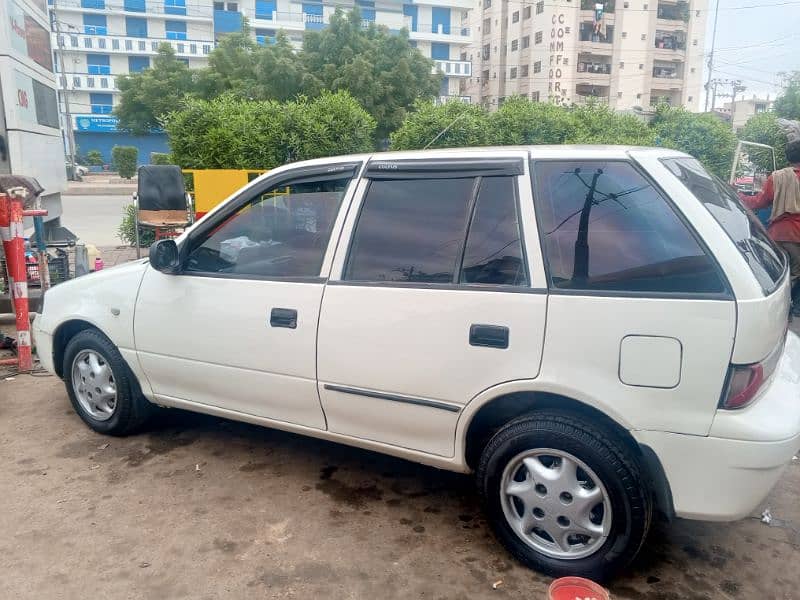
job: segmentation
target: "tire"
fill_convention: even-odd
[[[75,411],[86,424],[96,432],[109,435],[122,436],[135,432],[145,423],[151,414],[153,407],[142,395],[138,383],[116,347],[106,336],[94,329],[88,329],[79,332],[69,341],[65,349],[63,367],[64,380],[69,398]],[[111,396],[112,388],[114,392],[113,402]]]
[[[652,520],[653,502],[643,471],[636,458],[612,432],[603,427],[591,424],[571,413],[549,410],[535,412],[511,422],[495,434],[484,448],[477,472],[477,481],[490,524],[501,543],[521,562],[531,568],[554,577],[575,575],[598,581],[606,580],[630,563],[639,551],[647,535]],[[511,495],[501,489],[513,490]]]

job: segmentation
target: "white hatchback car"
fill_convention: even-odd
[[[669,516],[713,520],[742,519],[763,500],[800,444],[800,339],[788,331],[790,285],[787,261],[733,192],[687,155],[663,149],[608,147],[534,147],[465,149],[336,157],[283,166],[257,179],[212,211],[176,241],[163,240],[151,247],[150,258],[93,274],[48,290],[34,330],[42,364],[63,379],[75,410],[93,430],[119,436],[142,425],[154,404],[202,412],[337,441],[460,472],[475,471],[488,515],[498,537],[521,562],[547,573],[606,578],[637,555],[657,508]]]

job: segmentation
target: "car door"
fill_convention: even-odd
[[[138,358],[157,398],[169,405],[196,403],[324,430],[325,424],[316,387],[316,331],[324,280],[334,252],[328,248],[332,233],[340,229],[344,211],[354,187],[353,181],[359,162],[301,167],[280,172],[248,188],[235,200],[198,226],[181,245],[181,270],[176,276],[147,269],[137,299],[134,331]]]
[[[443,456],[453,456],[455,424],[463,407],[481,391],[504,381],[537,377],[541,357],[547,299],[523,151],[508,151],[458,159],[446,153],[423,160],[373,160],[367,167],[344,229],[322,305],[318,347],[318,372],[320,393],[330,431]]]

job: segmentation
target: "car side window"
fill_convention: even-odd
[[[590,291],[680,293],[723,293],[726,289],[715,264],[658,190],[629,163],[622,161],[543,161],[535,164],[537,210],[552,288]]]
[[[185,272],[254,276],[267,278],[276,277],[318,277],[334,222],[351,177],[341,175],[324,178],[288,180],[259,194],[223,221],[198,245],[191,250],[184,267]]]
[[[460,279],[460,283],[475,284],[525,286],[529,284],[523,257],[520,223],[517,212],[516,190],[514,177],[483,177],[481,181],[476,203],[466,242]]]
[[[459,264],[469,208],[474,192],[475,178],[450,178],[375,180],[371,181],[363,203],[352,241],[344,279],[356,281],[387,282],[452,283]]]

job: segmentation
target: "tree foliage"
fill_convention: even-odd
[[[119,118],[118,127],[138,135],[143,135],[154,129],[161,128],[160,117],[179,106],[186,95],[193,92],[195,88],[192,75],[187,65],[176,58],[172,47],[166,43],[159,45],[158,54],[154,57],[152,67],[137,73],[122,75],[117,78],[117,86],[121,93],[120,102],[113,113]]]
[[[662,104],[657,110],[651,126],[656,136],[656,142],[660,145],[686,152],[697,158],[710,171],[724,179],[729,175],[737,140],[730,127],[709,113],[692,113],[682,108],[672,108]]]
[[[377,122],[377,139],[383,139],[401,123],[418,98],[431,98],[437,93],[441,75],[432,75],[433,63],[409,43],[407,32],[392,34],[383,26],[363,27],[358,8],[346,14],[338,8],[324,31],[305,31],[302,50],[296,51],[284,33],[279,32],[274,43],[261,45],[254,40],[246,23],[242,31],[225,35],[210,54],[208,68],[191,71],[175,57],[171,47],[163,45],[151,68],[120,78],[121,101],[116,111],[121,127],[139,134],[159,126],[162,116],[176,108],[185,96],[209,100],[224,94],[241,99],[284,102],[300,97],[317,98],[326,91],[347,91]]]
[[[741,140],[770,145],[775,149],[775,161],[778,169],[788,166],[785,155],[785,149],[787,142],[787,135],[779,126],[777,122],[778,116],[773,112],[766,112],[755,115],[749,119],[739,136]],[[773,166],[772,153],[766,150],[761,150],[753,148],[745,148],[749,158],[761,171],[772,172]]]
[[[485,145],[490,143],[489,125],[487,112],[481,106],[451,101],[440,105],[435,105],[431,102],[419,102],[415,107],[415,111],[408,115],[403,124],[390,136],[391,147],[396,150],[431,148],[441,148]]]
[[[573,135],[574,123],[569,112],[560,107],[553,104],[532,102],[522,97],[513,97],[508,99],[493,113],[489,117],[489,128],[492,133],[492,143],[500,145],[547,144],[558,144],[567,143]]]
[[[787,78],[786,85],[782,92],[776,99],[774,105],[774,110],[778,117],[787,119],[800,121],[800,71],[793,71]]]
[[[289,161],[314,158],[331,155],[370,151],[376,122],[345,92],[323,94],[311,100],[304,98],[283,103],[272,100],[253,101],[240,99],[230,92],[212,100],[189,99],[183,110],[172,113],[165,119],[165,127],[170,139],[172,161],[184,168],[209,169],[269,169]]]

